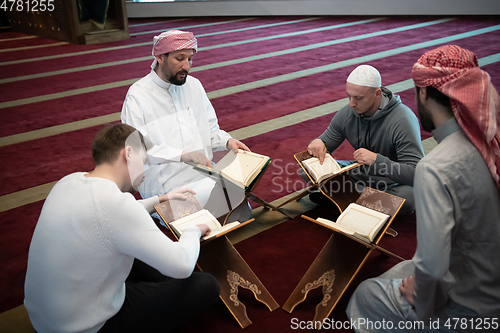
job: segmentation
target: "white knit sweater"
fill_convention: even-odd
[[[159,199],[152,198],[146,202],[146,208],[129,193],[122,193],[114,182],[101,178],[85,177],[85,173],[74,173],[63,178],[54,187],[45,202],[31,241],[25,284],[25,298],[24,303],[34,327],[38,332],[97,332],[109,318],[118,312],[124,302],[125,292],[125,281],[131,269],[135,257],[158,270],[165,275],[175,278],[185,278],[191,275],[198,258],[200,231],[197,227],[185,231],[178,242],[173,242],[158,229],[148,212]]]

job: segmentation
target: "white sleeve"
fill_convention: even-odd
[[[125,195],[120,197],[118,204],[108,205],[108,207],[117,207],[110,211],[104,211],[105,217],[109,224],[108,229],[110,234],[109,240],[114,248],[121,253],[131,256],[140,260],[153,267],[165,275],[175,278],[186,278],[190,276],[194,269],[199,254],[201,233],[200,229],[196,227],[185,230],[179,240],[175,242],[170,239],[159,229],[143,207],[132,195]]]

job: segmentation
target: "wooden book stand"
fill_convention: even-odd
[[[288,214],[281,209],[279,208],[283,205],[278,206],[280,207],[275,206],[270,203],[267,202],[260,198],[252,192],[270,165],[270,163],[265,166],[261,172],[254,180],[245,190],[245,197],[263,206],[263,207],[277,211],[284,215],[290,219],[294,218]]]
[[[284,310],[291,313],[296,306],[305,300],[309,291],[321,287],[323,291],[323,299],[316,307],[314,320],[322,323],[324,319],[328,317],[373,250],[377,249],[390,256],[403,260],[404,259],[382,248],[378,244],[402,206],[405,199],[370,188],[366,188],[356,201],[357,204],[382,212],[390,216],[388,221],[375,238],[372,243],[366,243],[356,238],[338,231],[334,232],[283,306]],[[301,217],[316,223],[316,220],[306,216]]]
[[[272,311],[280,307],[255,274],[234,247],[225,235],[222,235],[214,239],[205,241],[201,245],[197,266],[201,270],[209,273],[216,277],[220,286],[220,297],[223,302],[242,328],[249,326],[252,322],[247,315],[245,306],[238,298],[238,287],[249,289],[254,295],[257,300],[263,303]],[[172,210],[169,200],[155,206],[156,210],[166,225],[171,228],[168,223],[202,209],[194,197],[188,197],[187,201],[175,200],[177,204],[181,204],[183,208]],[[178,238],[173,230],[170,229],[176,238]],[[245,221],[242,225],[246,225]]]
[[[223,176],[222,174],[218,172],[208,171],[203,168],[198,168],[195,166],[199,171],[206,173],[210,177],[214,178],[220,185],[227,205],[228,212],[217,219],[224,225],[227,222],[234,211],[241,205],[247,205],[247,199],[251,200],[263,206],[263,207],[277,211],[284,215],[289,219],[293,219],[293,217],[274,205],[263,200],[253,193],[254,189],[262,178],[264,174],[270,166],[270,160],[260,171],[259,173],[248,186],[243,189],[241,186]],[[236,204],[232,203],[235,199],[235,190],[244,192],[244,196],[242,196],[240,201]]]
[[[301,162],[312,157],[306,150],[295,154],[294,157],[299,165],[310,181],[311,185],[295,196],[281,204],[278,208],[286,204],[295,200],[298,200],[307,195],[313,190],[318,190],[327,198],[334,203],[341,213],[348,207],[350,203],[356,202],[360,194],[355,190],[355,183],[349,175],[345,172],[353,169],[359,166],[359,164],[353,164],[351,168],[348,168],[343,172],[326,179],[319,183],[316,183],[314,179],[310,174],[307,169]],[[386,232],[393,237],[397,236],[397,232],[391,228],[388,228]]]

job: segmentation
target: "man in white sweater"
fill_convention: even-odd
[[[73,173],[60,180],[53,188],[45,202],[31,241],[25,284],[25,306],[35,329],[39,332],[165,332],[192,318],[216,302],[219,294],[219,286],[217,280],[209,274],[193,271],[199,254],[200,237],[211,232],[205,224],[185,230],[178,242],[173,242],[159,230],[150,216],[154,205],[169,198],[185,199],[184,193],[191,190],[183,189],[142,201],[137,201],[132,194],[143,179],[143,168],[146,157],[146,145],[141,134],[129,125],[118,124],[102,130],[97,134],[92,145],[92,152],[96,168],[90,173]]]

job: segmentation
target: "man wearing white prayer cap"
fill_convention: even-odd
[[[198,202],[218,217],[228,212],[228,204],[219,183],[194,169],[184,162],[212,166],[213,151],[242,149],[250,151],[246,145],[232,137],[219,127],[215,111],[200,81],[188,74],[192,64],[192,60],[197,51],[197,40],[193,33],[177,30],[171,30],[154,37],[152,52],[154,58],[150,73],[132,85],[129,89],[122,108],[121,121],[134,127],[156,145],[148,151],[148,167],[145,173],[145,179],[139,189],[142,197],[147,198],[167,193],[174,189],[189,187],[195,191]],[[229,195],[231,208],[240,207],[241,216],[236,212],[230,216],[243,220],[249,218],[251,213],[242,190]]]
[[[413,179],[416,166],[419,160],[424,156],[418,120],[413,111],[403,104],[399,96],[394,94],[387,88],[382,85],[381,75],[376,68],[366,64],[356,67],[347,78],[346,87],[349,104],[345,106],[336,113],[325,131],[317,138],[311,141],[307,149],[310,154],[319,158],[322,163],[327,153],[331,154],[347,139],[355,150],[352,161],[340,161],[344,165],[357,162],[363,165],[351,171],[350,176],[355,182],[357,191],[361,192],[366,187],[372,187],[407,199],[400,212],[408,214],[414,212],[413,185]],[[322,197],[321,192],[311,192],[310,199],[315,202],[320,202]]]

